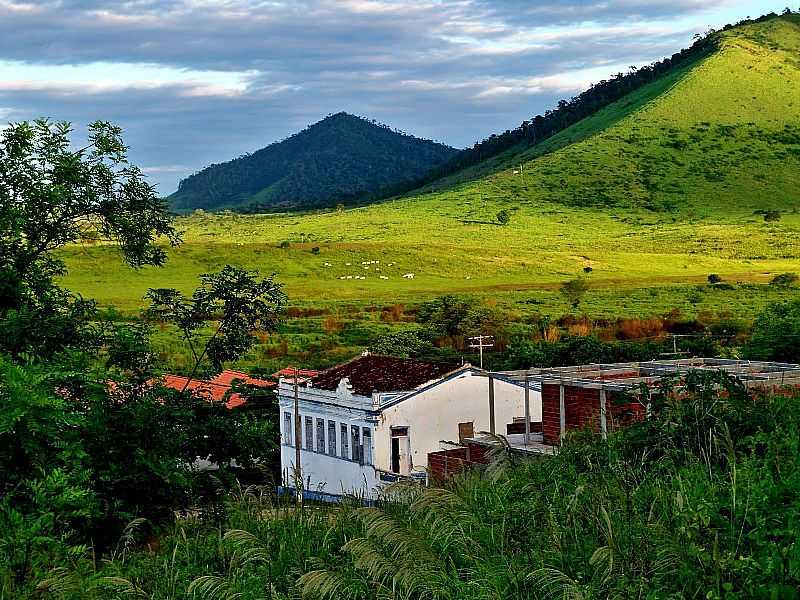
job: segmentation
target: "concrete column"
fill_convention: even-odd
[[[494,434],[496,433],[495,424],[495,400],[494,379],[491,375],[488,378],[488,391],[489,409],[490,429],[490,433]]]
[[[528,374],[526,372],[524,379],[525,390],[524,391],[524,410],[525,426],[524,430],[525,434],[525,444],[527,444],[530,438],[530,401],[529,378]]]
[[[606,402],[606,391],[601,388],[599,398],[600,396],[600,426],[602,438],[606,440],[607,434],[607,420],[606,409],[607,411]]]

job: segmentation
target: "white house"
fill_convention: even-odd
[[[381,486],[405,476],[424,476],[428,454],[492,428],[492,411],[496,433],[505,434],[507,426],[525,416],[525,389],[520,383],[496,377],[489,379],[484,371],[470,365],[461,366],[365,354],[351,361],[322,372],[295,387],[292,377],[281,377],[278,390],[281,418],[281,461],[285,488],[294,488],[296,476],[295,389],[300,418],[300,470],[305,491],[333,495],[354,494],[374,499]],[[529,389],[530,422],[542,422],[541,395],[539,389]]]

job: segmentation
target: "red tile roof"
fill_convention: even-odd
[[[242,384],[251,385],[259,387],[272,387],[277,384],[273,381],[251,377],[246,373],[230,370],[225,370],[209,381],[218,384],[232,386],[235,380]]]
[[[313,387],[335,391],[341,379],[347,377],[355,394],[369,396],[374,392],[407,391],[438,378],[457,369],[458,365],[449,363],[431,362],[368,354],[343,364],[321,372],[310,381]]]
[[[298,378],[304,378],[302,379],[312,378],[318,375],[321,372],[316,370],[298,369],[297,372]],[[289,378],[294,376],[294,367],[287,367],[277,372],[272,375],[272,377],[276,378],[284,377]]]
[[[183,390],[184,386],[197,398],[211,402],[220,402],[225,401],[225,406],[230,409],[240,406],[246,403],[245,397],[238,393],[230,393],[234,380],[239,381],[243,383],[260,387],[271,387],[276,385],[274,382],[253,378],[243,373],[226,370],[221,373],[211,380],[202,380],[192,379],[187,385],[188,377],[168,374],[164,376],[163,383],[166,387],[177,390]]]

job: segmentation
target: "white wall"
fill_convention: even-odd
[[[354,406],[371,406],[371,399],[357,397],[364,402],[348,402],[349,406],[335,406],[337,391],[314,390],[314,395],[302,392],[311,390],[300,388],[299,411],[301,418],[301,471],[305,490],[339,495],[347,493],[362,494],[373,498],[376,485],[376,477],[374,467],[341,457],[341,425],[347,425],[349,455],[352,456],[351,426],[357,426],[362,434],[365,427],[371,430],[370,450],[374,458],[375,418],[369,416],[369,411]],[[296,455],[294,435],[294,401],[292,396],[279,394],[281,439],[281,464],[283,484],[288,487],[295,487],[294,474]],[[336,422],[336,456],[329,455],[328,426],[329,421]],[[325,453],[317,452],[317,418],[322,418],[324,422]],[[306,450],[306,417],[312,417],[313,450]],[[291,422],[286,424],[285,413],[291,413]]]
[[[336,495],[353,494],[374,498],[377,485],[374,467],[372,467],[317,453],[309,452],[303,449],[301,453],[302,476],[304,489],[314,492],[322,492]],[[293,472],[295,461],[295,447],[281,445],[281,461],[285,487],[294,488]]]
[[[488,394],[489,381],[487,377],[473,375],[469,372],[438,384],[383,409],[374,438],[375,449],[374,460],[376,467],[390,471],[391,427],[408,427],[412,461],[415,468],[427,468],[427,453],[445,449],[440,440],[459,442],[458,426],[460,422],[473,422],[475,434],[490,430]],[[495,415],[496,433],[505,435],[506,425],[512,422],[514,417],[524,417],[524,388],[495,378]],[[530,421],[541,421],[542,413],[541,393],[530,389]]]

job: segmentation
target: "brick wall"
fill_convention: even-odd
[[[543,384],[542,389],[542,426],[543,436],[545,443],[554,444],[558,444],[560,436],[559,397],[559,385],[555,384]]]
[[[600,390],[570,386],[564,386],[565,418],[565,426],[567,430],[582,429],[586,428],[600,432]],[[560,439],[560,393],[558,384],[544,384],[542,391],[542,408],[543,422],[542,426],[545,443],[558,444]],[[620,427],[644,418],[644,408],[638,404],[614,405],[613,393],[606,392],[606,419],[608,431]]]
[[[487,464],[488,460],[486,455],[488,450],[486,446],[480,444],[468,443],[466,447],[455,448],[431,453],[428,454],[428,471],[430,479],[436,482],[442,482],[447,478],[463,471],[472,465],[482,465]]]

